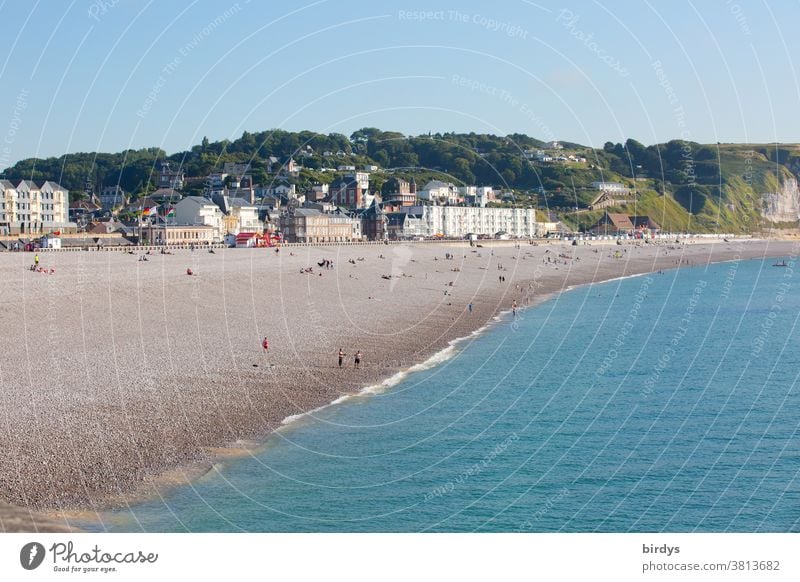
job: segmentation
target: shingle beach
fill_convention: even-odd
[[[797,243],[755,240],[718,242],[644,244],[601,242],[571,246],[567,243],[481,242],[480,248],[464,243],[306,247],[271,249],[177,250],[171,255],[152,254],[143,262],[134,255],[109,251],[40,253],[42,267],[55,270],[49,274],[29,270],[32,253],[0,254],[0,271],[5,300],[0,308],[0,450],[0,500],[15,506],[40,510],[92,510],[135,496],[155,494],[159,477],[178,469],[177,483],[192,476],[181,467],[207,467],[221,449],[261,441],[286,419],[378,383],[446,348],[452,340],[468,335],[517,302],[521,309],[567,287],[647,272],[735,259],[796,255]],[[362,351],[361,369],[353,370],[353,354]],[[340,347],[347,355],[340,369],[336,358]],[[318,266],[325,259],[333,261],[333,269]],[[269,352],[262,350],[264,336],[269,339]]]

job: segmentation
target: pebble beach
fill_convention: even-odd
[[[0,365],[0,448],[0,501],[19,508],[50,512],[56,527],[68,525],[70,511],[90,512],[139,497],[156,495],[164,484],[186,482],[209,468],[218,455],[246,452],[287,420],[377,383],[428,358],[517,305],[522,310],[570,287],[644,273],[729,260],[797,255],[797,242],[739,239],[728,241],[698,239],[679,244],[599,241],[573,246],[565,242],[508,242],[450,243],[293,247],[270,249],[175,250],[171,255],[151,254],[146,262],[123,252],[42,252],[39,262],[48,273],[32,271],[33,253],[3,253],[0,257],[6,300],[0,307],[0,338],[4,353]],[[360,369],[354,369],[353,355],[362,353]],[[0,531],[8,510],[0,504]],[[346,353],[340,368],[337,357],[340,349]]]

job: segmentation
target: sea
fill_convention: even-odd
[[[403,375],[312,413],[292,418],[250,456],[220,462],[202,478],[154,499],[101,515],[97,521],[77,525],[92,531],[165,532],[800,532],[800,333],[800,285],[792,266],[773,267],[774,260],[751,260],[672,270],[572,288],[516,315],[504,314],[484,329]]]

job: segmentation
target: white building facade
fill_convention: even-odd
[[[224,226],[223,219],[224,216],[220,208],[211,200],[206,198],[195,196],[188,196],[179,201],[174,207],[175,211],[174,224],[182,226],[208,226],[212,227],[212,240],[222,240]]]
[[[43,234],[75,228],[75,224],[69,222],[69,200],[68,191],[55,182],[47,181],[40,186],[30,180],[23,180],[15,185],[7,180],[0,180],[0,234]]]
[[[617,193],[625,193],[629,191],[629,190],[624,184],[615,182],[608,182],[596,181],[591,183],[591,186],[595,189],[601,191]]]
[[[238,198],[230,200],[229,209],[229,215],[234,221],[236,232],[233,234],[246,233],[262,233],[264,229],[264,225],[259,219],[259,210],[257,206],[251,204],[246,200]]]
[[[460,197],[459,190],[454,184],[445,182],[438,180],[432,180],[424,185],[423,189],[418,192],[417,196],[422,199],[443,204],[454,204],[458,203]]]
[[[406,225],[414,231],[407,233],[412,236],[441,236],[451,238],[464,238],[467,234],[492,235],[504,232],[513,237],[533,238],[537,236],[538,231],[535,208],[493,208],[450,206],[414,206],[402,208],[402,212],[414,216]]]

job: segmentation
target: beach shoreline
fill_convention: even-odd
[[[211,257],[187,251],[144,268],[129,256],[106,253],[43,255],[57,265],[56,276],[19,272],[28,256],[22,253],[0,256],[0,271],[20,283],[20,300],[45,305],[44,314],[2,312],[5,330],[26,329],[25,349],[3,371],[3,412],[10,421],[2,443],[10,453],[0,467],[0,498],[14,505],[42,511],[56,526],[89,519],[104,509],[160,496],[201,476],[232,455],[251,455],[273,432],[292,425],[292,419],[313,417],[314,411],[359,395],[378,394],[448,350],[455,354],[459,344],[506,320],[513,300],[521,308],[532,307],[564,291],[584,285],[672,269],[721,262],[797,255],[798,242],[741,239],[653,245],[594,241],[586,245],[542,241],[537,245],[489,242],[476,249],[466,243],[356,247],[285,247],[277,257],[266,250],[227,250]],[[107,294],[97,304],[81,296],[87,291],[86,281],[98,278]],[[35,326],[46,331],[45,351],[32,350],[29,329]],[[65,354],[52,355],[53,349],[80,328],[82,338]],[[109,325],[113,346],[104,364],[96,355],[109,352],[109,338],[97,340],[92,329]],[[40,398],[41,381],[59,371],[59,385],[45,388],[48,398]],[[68,421],[70,412],[90,410],[96,422]],[[352,354],[357,348],[365,353],[363,370],[352,371]],[[346,369],[338,369],[334,358],[340,343],[348,354]],[[317,257],[335,260],[333,270],[317,270]],[[14,409],[27,396],[32,399],[33,414]],[[132,299],[117,299],[114,291],[133,286]],[[262,333],[270,336],[270,353],[259,353]],[[129,454],[107,458],[111,443]],[[132,371],[129,364],[142,356],[145,370]],[[65,470],[58,465],[64,454],[77,469]],[[185,277],[183,264],[190,264],[199,277]],[[186,336],[194,331],[200,346],[187,345]],[[121,321],[139,321],[127,335]],[[264,290],[271,301],[262,302],[255,290]],[[226,333],[205,333],[224,324]],[[235,333],[252,326],[245,339]],[[312,264],[315,273],[299,273]],[[26,462],[35,450],[37,463]],[[445,253],[460,255],[446,260]]]

